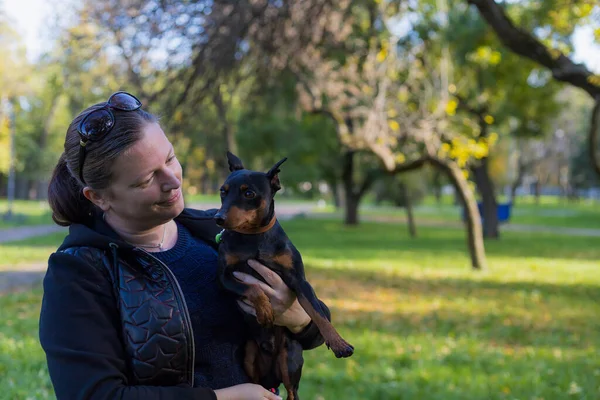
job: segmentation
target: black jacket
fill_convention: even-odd
[[[182,292],[174,276],[166,266],[148,252],[124,242],[101,218],[95,218],[90,225],[74,224],[57,252],[50,255],[48,269],[44,281],[44,291],[40,319],[40,342],[46,354],[50,376],[58,399],[199,399],[217,399],[211,388],[193,388],[194,364],[194,342],[190,319]],[[184,225],[195,236],[216,247],[215,235],[219,230],[212,218],[215,211],[199,211],[187,209],[175,219]],[[306,350],[323,344],[323,339],[315,325],[311,324],[295,337]]]

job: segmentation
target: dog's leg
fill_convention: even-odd
[[[281,273],[282,279],[286,285],[296,293],[299,303],[317,326],[324,338],[327,346],[333,351],[337,358],[348,357],[352,355],[354,351],[354,347],[344,340],[333,326],[322,309],[313,288],[303,277],[303,267],[302,263],[294,263],[294,268],[277,268]],[[270,262],[266,262],[267,266],[273,269],[269,264],[273,264]]]
[[[287,400],[299,400],[298,391],[299,384],[303,362],[302,349],[298,342],[296,342],[288,338],[283,332],[277,334],[282,336],[278,337],[278,350],[276,362],[276,366],[277,372],[287,392]]]
[[[258,345],[255,340],[251,339],[247,341],[245,348],[244,363],[244,368],[246,373],[250,379],[253,383],[258,384],[260,380],[261,373],[258,366],[257,359],[259,351],[260,351]]]
[[[320,304],[312,287],[305,279],[298,282],[298,289],[296,293],[300,304],[311,318],[316,325],[323,336],[328,347],[333,351],[337,358],[348,357],[352,355],[354,351],[354,347],[344,340],[326,317],[321,308]]]

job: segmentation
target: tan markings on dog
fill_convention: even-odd
[[[253,383],[259,383],[260,379],[260,373],[259,366],[257,360],[259,349],[258,345],[255,340],[248,340],[245,347],[244,368],[246,373]]]
[[[252,216],[249,211],[247,211],[235,206],[231,206],[230,210],[228,212],[228,226],[239,227],[247,224],[249,220]]]
[[[227,191],[229,190],[229,184],[224,184],[223,187],[224,190]]]
[[[276,254],[276,255],[272,257],[272,260],[278,264],[286,268],[291,269],[293,268],[293,264],[292,253],[288,250],[287,250],[282,253]]]
[[[248,189],[248,185],[244,184],[243,183],[240,187],[240,191],[244,192]]]
[[[266,214],[266,201],[263,199],[259,208],[251,210],[245,211],[241,211],[245,213],[245,221],[238,225],[232,223],[232,225],[236,225],[236,231],[247,233],[255,233],[261,229],[260,225]],[[238,215],[236,211],[236,215]]]
[[[260,207],[257,211],[257,222],[259,223],[265,218],[266,214],[266,208],[267,208],[265,199],[262,199],[261,202]]]
[[[272,327],[274,319],[273,310],[269,299],[263,291],[258,285],[249,285],[247,290],[245,291],[244,296],[248,298],[252,303],[256,311],[257,321],[263,326],[268,327]]]
[[[237,256],[232,254],[227,254],[225,255],[226,265],[233,265],[237,264],[240,260],[241,259]]]
[[[349,346],[352,346],[342,338],[333,326],[329,320],[328,320],[315,310],[311,303],[305,296],[298,292],[298,299],[300,304],[311,318],[319,330],[325,340],[327,346],[331,348],[338,358],[341,355],[337,355],[346,353]],[[348,355],[343,355],[346,357],[352,354],[352,352]]]

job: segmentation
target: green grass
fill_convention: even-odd
[[[0,243],[0,254],[3,254],[0,258],[0,271],[7,270],[16,270],[21,266],[31,264],[45,263],[51,253],[54,252],[67,233],[57,233],[51,235],[31,238],[26,240],[4,243]]]
[[[404,225],[365,223],[358,227],[345,227],[336,221],[307,219],[283,222],[287,232],[303,255],[308,277],[318,294],[332,309],[334,324],[341,334],[356,347],[355,356],[340,361],[324,347],[307,352],[300,392],[303,399],[439,399],[447,400],[514,399],[595,399],[600,397],[600,360],[597,355],[600,344],[600,248],[598,238],[574,237],[506,232],[501,241],[486,243],[490,269],[484,272],[470,271],[463,230],[449,228],[419,228],[420,238],[409,239]],[[0,330],[0,377],[0,399],[46,398],[52,394],[46,373],[43,354],[37,343],[37,324],[41,292],[35,292],[0,296],[0,306],[6,323]],[[62,238],[57,235],[31,244],[32,249],[55,248]]]
[[[542,198],[541,204],[537,204],[529,198],[519,199],[512,209],[509,224],[545,226],[551,228],[583,228],[600,229],[600,203],[596,202],[583,201],[578,203],[570,203]],[[460,207],[454,205],[450,199],[446,198],[439,204],[427,198],[423,203],[415,207],[414,212],[417,223],[448,225],[461,224],[462,211]],[[361,207],[360,217],[367,219],[371,217],[376,217],[390,218],[399,222],[405,220],[406,214],[405,209],[394,207],[388,205],[378,206],[365,202]],[[323,209],[315,209],[316,212],[332,216],[341,216],[343,212],[335,211],[333,207],[329,206]]]
[[[8,210],[8,202],[3,199],[0,202],[0,229],[26,225],[44,225],[53,224],[51,217],[51,212],[48,203],[44,201],[34,201],[18,200],[14,202],[12,207],[13,217],[11,220],[6,220],[4,217]]]

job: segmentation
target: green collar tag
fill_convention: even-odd
[[[222,236],[225,231],[225,229],[222,230],[222,231],[215,236],[215,240],[217,244],[221,243],[222,241]]]

